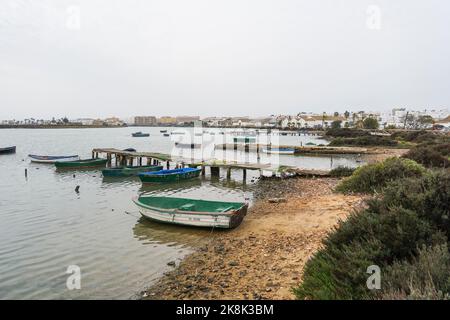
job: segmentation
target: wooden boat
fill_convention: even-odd
[[[164,133],[163,136],[168,137],[171,135],[168,133]]]
[[[248,204],[237,202],[210,201],[190,199],[152,196],[141,196],[132,200],[137,205],[142,216],[160,222],[189,226],[223,228],[227,229],[237,227],[243,220],[247,212]]]
[[[136,149],[132,148],[126,148],[128,149],[123,149],[123,151],[132,152],[136,152]]]
[[[149,133],[135,132],[136,133],[132,133],[132,137],[149,137],[150,135]]]
[[[256,142],[256,138],[252,137],[237,137],[233,138],[233,140],[235,143],[254,143]]]
[[[160,133],[167,133],[167,130],[160,130]]]
[[[276,154],[285,154],[290,155],[295,153],[295,149],[293,148],[263,148],[263,152],[265,153]]]
[[[12,154],[16,152],[16,146],[12,146],[10,147],[0,148],[0,154]]]
[[[58,161],[59,162],[64,162],[80,160],[78,155],[64,156],[49,156],[31,155],[31,154],[27,156],[30,158],[31,162],[40,163],[48,163],[52,164]]]
[[[152,183],[175,182],[188,179],[194,178],[199,176],[201,169],[197,168],[183,168],[181,169],[163,170],[152,172],[147,172],[139,173],[139,177],[142,183]]]
[[[58,168],[89,168],[105,166],[107,162],[107,159],[104,159],[99,158],[95,159],[88,159],[72,161],[63,162],[59,162],[59,161],[55,162],[55,166]]]
[[[140,173],[144,172],[159,171],[163,170],[163,166],[122,166],[124,167],[119,167],[103,169],[102,172],[103,176],[108,177],[123,177],[136,176]]]

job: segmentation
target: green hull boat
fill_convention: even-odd
[[[125,177],[136,176],[140,173],[144,172],[159,171],[163,169],[163,167],[161,166],[128,166],[124,167],[120,167],[103,169],[102,172],[103,176],[108,177]]]
[[[177,181],[189,179],[197,177],[200,175],[201,169],[195,168],[181,168],[183,169],[164,170],[152,172],[147,172],[139,173],[139,177],[142,183],[164,183],[177,182]]]
[[[237,202],[232,202],[212,201],[191,199],[153,196],[141,196],[133,200],[138,207],[141,215],[149,219],[166,223],[200,227],[229,228],[236,228],[242,221],[247,212],[248,204]]]
[[[62,162],[55,162],[55,166],[58,168],[89,168],[105,166],[107,162],[107,159],[102,159],[98,158],[100,159],[89,159],[72,161]]]

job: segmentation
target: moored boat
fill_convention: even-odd
[[[164,137],[168,137],[171,135],[168,133],[164,133],[163,135]]]
[[[64,162],[80,160],[78,155],[62,156],[49,156],[33,155],[31,154],[27,156],[30,158],[31,162],[40,163],[48,163],[52,164],[58,161],[60,162]]]
[[[190,148],[192,149],[196,148],[200,148],[201,146],[201,144],[191,143],[187,143],[175,142],[175,146],[181,148]]]
[[[124,167],[107,168],[102,170],[102,172],[103,176],[108,177],[125,177],[136,176],[140,173],[144,172],[159,171],[163,169],[163,166],[122,166]]]
[[[10,146],[12,147],[8,147],[0,148],[0,154],[11,154],[16,152],[16,146]]]
[[[154,196],[141,196],[132,200],[137,205],[142,216],[160,222],[189,226],[223,228],[227,229],[237,227],[243,220],[247,212],[248,204],[237,202],[232,202],[212,201],[191,199]]]
[[[88,159],[78,160],[72,161],[62,162],[58,161],[54,163],[57,168],[89,168],[105,166],[107,162],[107,159],[104,159],[99,158],[95,159]]]
[[[135,132],[136,133],[132,133],[132,137],[149,137],[150,135],[149,133]]]
[[[174,182],[194,178],[199,176],[201,169],[197,168],[180,168],[182,169],[163,170],[152,172],[147,172],[139,173],[139,177],[142,183],[149,183]]]
[[[295,149],[293,148],[263,148],[263,152],[265,153],[276,154],[293,154],[295,153]]]
[[[167,130],[160,130],[160,133],[167,133]]]

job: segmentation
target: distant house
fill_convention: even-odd
[[[175,119],[177,124],[188,124],[193,122],[201,120],[199,116],[177,116]]]
[[[167,125],[172,125],[177,123],[177,121],[175,117],[165,116],[158,118],[157,122],[160,124]]]
[[[143,126],[156,125],[157,121],[156,117],[152,116],[136,116],[134,119],[134,124],[138,126]]]

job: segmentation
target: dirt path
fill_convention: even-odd
[[[304,265],[308,258],[319,248],[321,241],[339,219],[344,219],[352,209],[360,205],[362,201],[361,197],[336,194],[332,191],[338,180],[329,178],[319,179],[294,179],[270,181],[262,181],[264,191],[257,195],[260,199],[252,207],[242,225],[237,229],[225,232],[214,232],[210,242],[188,257],[175,269],[164,277],[144,294],[151,299],[293,299],[290,289],[299,283]],[[284,196],[288,199],[286,203],[269,203],[268,198]]]

